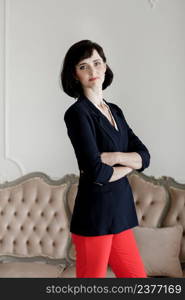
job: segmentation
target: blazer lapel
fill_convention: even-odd
[[[96,116],[97,119],[100,126],[105,132],[116,146],[117,146],[117,144],[115,138],[113,138],[113,132],[115,137],[116,134],[119,140],[122,132],[122,127],[120,122],[123,120],[120,120],[119,112],[112,107],[111,106],[111,110],[112,112],[118,127],[119,131],[115,129],[110,123],[109,121],[90,100],[86,98],[87,97],[83,95],[78,98],[78,101],[83,101],[84,105],[86,105],[87,109]],[[110,106],[110,105],[106,100],[105,102]],[[112,128],[110,127],[112,126]]]

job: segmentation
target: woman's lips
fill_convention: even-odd
[[[97,77],[93,77],[95,78],[90,78],[89,81],[92,81],[97,79]]]

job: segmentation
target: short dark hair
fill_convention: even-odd
[[[74,98],[76,98],[83,94],[83,90],[80,82],[76,80],[74,76],[75,74],[75,67],[78,62],[82,60],[91,56],[94,49],[97,50],[98,53],[105,63],[106,63],[106,58],[102,47],[96,43],[91,41],[92,40],[82,40],[72,45],[67,52],[64,58],[61,74],[61,81],[62,87],[65,93]],[[102,87],[103,90],[111,84],[113,79],[113,73],[109,66],[107,64],[107,68],[105,74],[105,78]]]

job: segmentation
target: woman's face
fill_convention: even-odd
[[[86,59],[81,60],[75,67],[75,78],[80,81],[81,84],[83,89],[89,88],[93,88],[95,86],[101,86],[101,88],[104,81],[106,69],[106,64],[98,53],[97,50],[93,49],[92,56]]]

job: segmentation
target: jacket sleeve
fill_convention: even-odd
[[[128,137],[128,146],[127,151],[130,152],[136,152],[141,156],[142,162],[142,167],[139,169],[137,169],[138,172],[142,172],[145,168],[149,167],[150,163],[150,154],[147,148],[142,142],[136,135],[133,131],[129,126],[127,122],[121,109],[116,105],[117,108],[125,123],[127,127]]]
[[[82,110],[78,110],[73,107],[72,109],[69,108],[66,112],[64,116],[64,120],[66,124],[67,128],[67,132],[73,146],[75,152],[79,167],[82,167],[85,174],[92,182],[100,183],[103,184],[108,182],[111,177],[113,173],[113,167],[106,164],[101,161],[100,153],[97,146],[95,129],[92,120],[86,112]]]
[[[148,150],[144,144],[142,142],[135,134],[131,128],[130,128],[128,124],[127,123],[128,133],[128,152],[136,152],[141,156],[142,162],[142,167],[139,169],[137,169],[138,172],[142,172],[144,169],[149,167],[150,161],[150,155]]]

